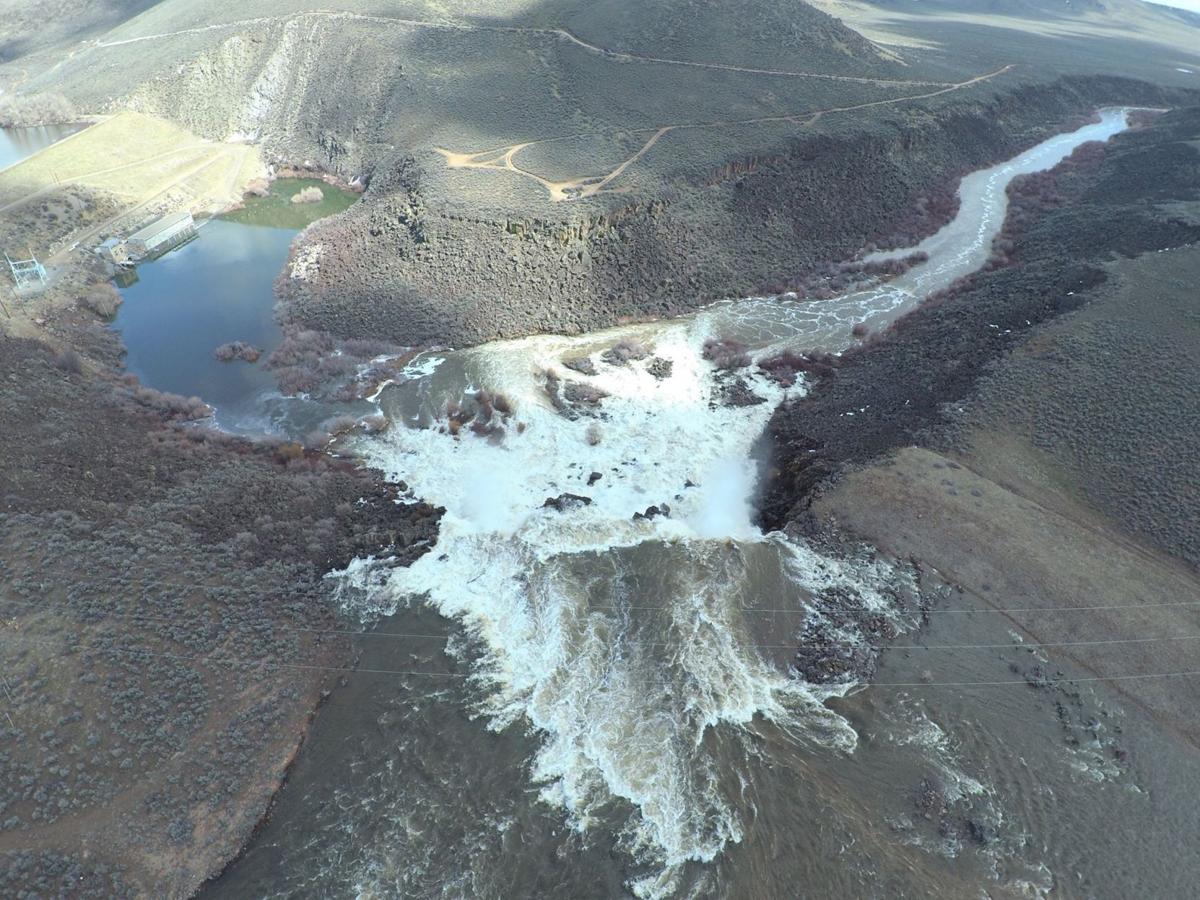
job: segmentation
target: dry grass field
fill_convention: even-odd
[[[161,209],[187,208],[196,213],[218,210],[240,199],[245,184],[266,174],[257,148],[249,145],[206,141],[161,118],[133,112],[122,112],[97,123],[0,173],[0,235],[10,242],[19,240],[32,245],[39,256],[51,259],[74,245],[97,241],[103,235],[130,228]]]

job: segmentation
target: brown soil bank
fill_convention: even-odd
[[[1040,455],[1042,494],[1053,488],[1063,505],[1084,504],[1193,565],[1200,565],[1200,521],[1196,516],[1200,422],[1194,277],[1200,228],[1200,106],[1171,112],[1149,127],[1118,136],[1099,160],[1086,150],[1042,180],[1036,197],[1016,185],[1014,215],[1023,222],[1002,244],[1009,263],[977,275],[955,291],[907,316],[880,343],[848,356],[836,374],[821,381],[809,396],[779,408],[768,429],[774,455],[761,504],[763,524],[776,528],[801,519],[815,492],[832,473],[912,443],[948,448],[997,447],[998,435],[1008,435],[1027,446],[1029,459]],[[971,463],[1009,483],[1023,464],[1004,462],[1010,451],[1000,450]]]
[[[868,243],[912,239],[939,226],[937,216],[913,214],[946,191],[961,174],[1014,154],[1104,103],[1163,105],[1173,98],[1149,84],[1114,78],[1065,79],[970,99],[944,99],[834,126],[751,159],[730,159],[724,167],[680,174],[660,199],[609,205],[602,214],[574,202],[554,205],[562,216],[515,220],[486,215],[472,217],[445,205],[414,158],[376,169],[363,202],[345,215],[316,224],[301,238],[290,273],[280,281],[284,322],[353,338],[382,336],[407,346],[435,341],[460,346],[531,333],[588,331],[630,318],[667,317],[724,297],[749,295],[805,273],[824,261],[851,258]]]
[[[187,896],[236,854],[265,812],[326,685],[353,659],[333,617],[324,573],[363,553],[394,554],[400,564],[418,557],[436,537],[437,511],[422,504],[395,505],[396,492],[373,475],[297,448],[254,445],[179,425],[160,395],[115,379],[85,375],[86,361],[73,351],[57,355],[40,342],[0,335],[0,641],[4,678],[0,717],[0,893],[4,896]],[[95,329],[70,335],[99,358],[114,349]]]

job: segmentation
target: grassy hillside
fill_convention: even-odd
[[[26,0],[0,0],[0,62],[16,60],[32,52],[71,43],[111,29],[133,16],[154,5],[158,0],[40,0],[33,2]]]

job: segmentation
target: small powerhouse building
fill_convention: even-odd
[[[137,260],[142,260],[165,252],[183,243],[195,234],[195,224],[190,212],[182,211],[165,216],[137,231],[124,242],[128,257]]]
[[[128,248],[122,239],[115,237],[103,241],[97,249],[97,253],[107,261],[119,266],[127,265],[131,262]]]

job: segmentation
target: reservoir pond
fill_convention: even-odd
[[[200,224],[196,238],[161,257],[137,267],[136,274],[119,280],[123,302],[113,323],[127,349],[126,368],[144,384],[161,391],[200,398],[215,408],[217,425],[235,434],[301,436],[340,411],[355,412],[280,394],[267,360],[283,336],[275,317],[273,283],[286,262],[292,241],[303,227],[321,217],[349,208],[357,196],[311,179],[281,179],[273,183],[267,197],[250,197],[243,208]],[[259,362],[218,361],[213,354],[219,346],[238,340],[262,350]],[[326,196],[320,203],[291,203],[290,197],[305,188],[318,186]]]
[[[76,125],[49,125],[30,127],[12,127],[0,129],[0,171],[20,162],[39,151],[80,130],[82,126]]]

